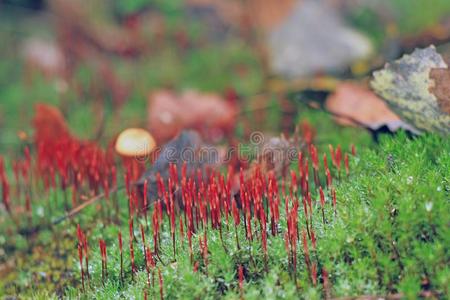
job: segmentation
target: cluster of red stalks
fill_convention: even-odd
[[[227,252],[227,246],[222,237],[224,232],[234,231],[236,248],[240,250],[239,232],[241,228],[245,233],[246,242],[260,241],[263,252],[266,271],[270,257],[267,244],[271,237],[280,236],[284,238],[291,275],[297,286],[297,259],[302,256],[310,278],[310,283],[315,286],[319,283],[318,275],[320,266],[324,289],[328,289],[328,272],[320,265],[316,252],[318,242],[314,224],[318,219],[325,225],[330,222],[326,216],[337,215],[337,201],[333,180],[340,178],[344,174],[349,175],[349,153],[342,153],[341,147],[329,147],[329,155],[323,153],[321,164],[315,145],[309,144],[307,152],[298,154],[298,169],[290,171],[290,178],[282,178],[280,182],[273,171],[265,173],[257,167],[249,177],[242,169],[236,176],[230,169],[226,176],[213,170],[206,174],[199,170],[195,173],[187,174],[186,163],[178,173],[176,165],[170,165],[169,176],[165,181],[161,176],[157,176],[158,192],[151,201],[153,205],[150,225],[147,218],[149,203],[146,192],[141,197],[130,184],[129,175],[125,174],[125,182],[129,203],[129,249],[132,279],[139,269],[147,271],[148,289],[154,287],[156,272],[158,273],[161,299],[163,296],[163,280],[160,269],[165,265],[160,256],[161,250],[161,230],[169,230],[172,242],[173,260],[177,259],[177,241],[181,242],[181,247],[187,247],[194,273],[198,271],[201,264],[204,273],[208,275],[208,230],[213,229],[218,231],[223,247]],[[145,218],[147,226],[140,225],[140,242],[145,262],[145,266],[137,266],[135,260],[135,245],[139,239],[135,237],[134,220],[139,217]],[[83,234],[79,234],[79,244],[81,276],[89,278],[89,274],[83,271],[82,254],[86,255],[86,271],[87,269],[87,246]],[[118,239],[120,254],[120,279],[124,281],[123,246],[122,235],[119,231]],[[237,269],[240,293],[243,294],[243,286],[245,266],[239,265]],[[100,246],[104,272],[106,278],[106,246],[104,241],[100,239]],[[197,235],[200,261],[194,259],[193,235]],[[152,240],[146,240],[147,231],[151,231]],[[351,154],[356,155],[355,149],[352,145]],[[238,192],[234,191],[238,181]],[[285,232],[279,231],[285,225]],[[279,213],[284,209],[284,217]],[[143,293],[147,298],[147,289]],[[330,156],[331,168],[328,166]],[[148,183],[144,183],[145,191]],[[332,213],[326,214],[329,209]]]
[[[10,181],[5,171],[5,162],[0,156],[0,182],[2,189],[2,202],[7,211],[12,215],[17,211],[25,211],[31,224],[33,199],[37,199],[36,193],[63,190],[64,209],[68,210],[78,205],[87,198],[86,195],[96,195],[103,193],[108,202],[112,191],[116,186],[116,166],[112,149],[103,150],[94,143],[82,142],[70,137],[62,137],[58,140],[37,142],[34,146],[36,153],[35,157],[31,156],[29,148],[25,147],[24,154],[21,158],[11,161],[14,178],[14,190],[10,190]],[[53,206],[59,205],[58,193],[55,192],[53,198],[45,204],[51,213]],[[12,209],[21,207],[25,209]],[[13,204],[10,199],[15,199]]]
[[[187,248],[193,269],[196,273],[201,265],[204,273],[208,274],[208,229],[218,230],[222,246],[227,252],[227,246],[223,239],[223,232],[233,231],[237,250],[241,248],[240,229],[245,232],[245,242],[261,241],[266,272],[270,255],[267,244],[270,237],[280,236],[284,238],[290,271],[297,285],[297,258],[303,257],[312,285],[318,284],[319,261],[316,254],[317,242],[313,216],[318,214],[324,225],[328,223],[326,211],[328,206],[336,215],[337,200],[333,180],[349,173],[349,153],[343,153],[340,145],[335,149],[330,145],[328,154],[324,153],[320,162],[318,151],[312,143],[308,143],[307,151],[298,154],[298,168],[279,180],[273,171],[266,172],[257,167],[248,175],[242,170],[236,175],[231,168],[225,175],[212,170],[205,172],[201,170],[188,174],[185,163],[179,173],[176,165],[170,165],[168,178],[157,175],[158,193],[148,200],[147,193],[138,193],[137,188],[130,183],[136,179],[129,164],[124,164],[127,171],[124,176],[129,205],[129,249],[132,279],[139,269],[147,271],[149,288],[155,285],[155,274],[157,270],[161,298],[163,298],[163,279],[160,268],[164,265],[160,256],[161,248],[161,230],[170,230],[174,261],[177,256],[177,241]],[[36,178],[34,185],[42,184],[45,190],[61,188],[66,196],[66,190],[72,190],[72,205],[76,206],[78,194],[82,189],[96,195],[102,191],[109,200],[111,186],[116,187],[116,167],[112,150],[103,150],[94,144],[81,142],[68,136],[57,140],[36,142],[37,157],[33,161],[29,149],[25,148],[23,158],[12,163],[17,190],[17,199],[23,199],[20,195],[24,194],[26,212],[31,216],[32,177]],[[79,260],[83,290],[86,280],[90,282],[89,265],[89,249],[86,235],[78,225],[77,231]],[[3,206],[11,213],[11,192],[3,158],[0,157],[0,180]],[[106,241],[100,239],[99,244],[102,261],[102,281],[106,282],[108,274]],[[137,250],[134,245],[139,240],[135,237],[134,220],[139,217],[144,217],[146,226],[139,226],[142,249]],[[123,241],[120,231],[118,237],[120,256],[120,278],[124,283]],[[245,266],[238,265],[239,290],[242,294]],[[143,251],[145,266],[136,266],[135,251]],[[194,260],[194,234],[198,239],[200,261]],[[327,271],[321,267],[323,285],[328,285]],[[150,229],[152,239],[146,240],[145,235]],[[152,206],[150,223],[147,209]],[[351,154],[356,155],[355,149],[352,145]],[[280,228],[286,228],[285,232],[280,232]],[[146,191],[148,183],[143,185]]]
[[[24,204],[25,210],[30,217],[31,215],[31,188],[30,184],[31,180],[31,157],[30,152],[27,146],[24,151],[24,159],[18,160],[12,162],[12,167],[14,174],[14,178],[16,182],[16,188],[15,192],[20,199],[23,192],[25,195],[25,202]],[[11,193],[9,180],[5,168],[5,163],[4,159],[0,155],[0,179],[2,190],[2,202],[8,213],[12,213]],[[21,184],[23,181],[23,185]]]
[[[85,278],[86,276],[89,282],[90,279],[89,268],[88,247],[87,236],[81,229],[79,225],[77,227],[77,233],[78,245],[77,243],[79,260],[82,281],[82,285],[83,291],[85,288]],[[82,265],[85,261],[85,266]],[[106,248],[105,250],[105,257],[106,255]],[[83,259],[84,257],[84,262],[83,263]]]
[[[10,198],[10,188],[8,179],[6,174],[3,157],[0,156],[0,178],[2,189],[2,201],[4,206],[9,213],[11,211]]]
[[[36,143],[37,156],[36,163],[36,175],[40,177],[44,184],[45,190],[59,186],[64,192],[69,189],[72,191],[72,206],[76,206],[78,201],[77,192],[85,188],[95,194],[99,194],[102,190],[105,194],[106,198],[109,198],[110,190],[116,183],[116,168],[114,162],[114,156],[113,149],[110,148],[105,151],[93,143],[81,142],[71,137],[67,137],[51,142],[48,141]],[[67,201],[65,206],[68,207]]]

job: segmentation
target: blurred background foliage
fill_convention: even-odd
[[[265,90],[272,75],[267,73],[264,61],[252,41],[242,38],[234,27],[225,24],[223,28],[216,29],[208,18],[203,19],[193,10],[186,9],[186,1],[180,0],[166,1],[157,0],[115,1],[89,1],[89,7],[98,7],[88,12],[96,19],[104,19],[118,26],[122,26],[134,15],[148,14],[163,22],[164,38],[158,40],[159,20],[150,25],[148,46],[151,50],[144,55],[132,58],[107,54],[108,63],[119,79],[124,81],[128,87],[128,99],[121,108],[120,112],[115,111],[111,93],[101,93],[102,111],[105,124],[105,132],[103,141],[107,141],[120,129],[131,126],[145,126],[147,97],[152,90],[158,88],[193,89],[223,93],[228,88],[234,88],[241,97],[243,105],[253,96]],[[44,102],[60,106],[73,131],[82,138],[94,138],[95,133],[93,129],[98,127],[99,104],[92,99],[92,90],[96,88],[94,84],[98,75],[89,61],[82,61],[75,67],[73,79],[68,89],[59,80],[49,80],[38,74],[29,75],[24,61],[22,49],[25,39],[36,36],[51,41],[56,39],[58,29],[54,25],[54,17],[46,1],[16,0],[2,0],[0,4],[0,39],[3,43],[0,52],[0,152],[15,149],[20,143],[16,132],[23,131],[31,135],[29,123],[31,119],[34,102]],[[336,1],[350,24],[368,36],[375,45],[373,62],[362,68],[362,76],[370,75],[370,71],[387,59],[397,58],[401,52],[401,41],[431,29],[439,33],[450,14],[450,2],[445,0],[395,0],[361,1]],[[274,121],[266,127],[277,127]],[[179,43],[188,43],[184,49]],[[271,94],[268,98],[279,96]]]

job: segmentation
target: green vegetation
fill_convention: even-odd
[[[400,292],[408,299],[416,299],[419,293],[428,290],[443,298],[448,294],[449,277],[448,262],[450,257],[448,251],[449,196],[450,186],[447,171],[450,167],[450,142],[434,135],[408,140],[404,135],[386,138],[373,150],[361,150],[357,157],[351,159],[350,176],[337,183],[337,217],[329,205],[325,216],[331,223],[323,225],[318,206],[312,221],[316,232],[317,250],[310,253],[320,268],[327,268],[333,296],[370,294],[381,295]],[[122,226],[99,222],[106,211],[91,207],[71,222],[58,225],[55,232],[43,231],[28,242],[19,235],[9,238],[2,234],[2,248],[24,253],[22,271],[16,275],[16,286],[3,283],[0,289],[8,294],[15,290],[34,297],[42,296],[45,290],[36,285],[36,276],[42,272],[56,276],[64,276],[74,285],[63,291],[68,298],[109,299],[120,296],[142,298],[147,282],[139,224],[146,226],[142,217],[134,227],[135,240],[134,244],[136,264],[139,270],[132,281],[129,251],[124,246],[125,284],[120,281],[120,260],[117,237],[119,227],[124,234],[123,244],[128,246],[126,211],[121,212]],[[237,267],[241,264],[245,269],[244,299],[271,298],[293,298],[320,299],[324,293],[322,285],[313,286],[304,259],[303,251],[299,250],[297,271],[298,289],[294,285],[282,234],[268,238],[268,264],[266,269],[260,240],[246,241],[243,226],[238,231],[241,248],[237,249],[233,229],[223,231],[223,247],[218,230],[208,230],[208,266],[206,271],[198,245],[198,238],[203,236],[203,231],[193,236],[194,261],[199,262],[198,272],[193,271],[194,266],[190,261],[186,236],[182,242],[177,232],[176,262],[174,261],[168,220],[166,217],[159,255],[163,264],[158,262],[164,284],[164,295],[168,298],[216,298],[220,296],[230,299],[239,298]],[[85,293],[81,292],[76,246],[75,226],[78,222],[86,229],[90,247],[90,286]],[[33,244],[46,249],[58,248],[47,263],[53,269],[43,270],[42,254],[36,255],[28,252],[28,246]],[[102,284],[101,256],[97,244],[98,239],[104,239],[107,245],[108,265],[108,279]],[[149,290],[149,297],[159,297],[158,277],[156,272],[155,287]],[[64,256],[68,263],[64,265],[69,273],[61,274],[59,255]],[[281,209],[280,232],[286,232],[284,209]],[[122,207],[126,207],[126,197],[123,191],[117,194]],[[66,238],[57,244],[51,237],[57,232]],[[304,216],[300,213],[300,228],[304,228]],[[147,239],[151,239],[151,230],[146,230]]]
[[[366,7],[363,6],[351,11],[350,15],[350,19],[362,32],[367,33],[378,47],[383,46],[386,41],[386,36],[388,42],[394,42],[394,39],[399,36],[412,36],[423,30],[436,25],[436,20],[442,20],[448,16],[450,12],[450,3],[445,0],[432,0],[428,1],[414,0],[399,0],[391,1],[387,1],[382,1],[384,5],[382,9],[375,11],[371,9],[370,4]]]
[[[408,299],[416,299],[424,287],[437,293],[438,297],[444,298],[449,295],[448,287],[450,282],[448,244],[449,202],[450,184],[447,172],[450,168],[450,142],[435,136],[427,136],[412,140],[401,136],[394,138],[385,138],[377,149],[363,151],[352,161],[351,176],[340,184],[337,189],[338,208],[337,217],[333,219],[331,209],[327,216],[334,220],[323,227],[318,212],[313,221],[317,227],[317,260],[328,270],[333,296],[382,295],[400,292]],[[227,299],[240,298],[237,283],[239,264],[245,268],[244,299],[275,298],[297,299],[300,295],[305,299],[320,299],[323,294],[322,286],[312,287],[307,269],[300,253],[298,271],[299,287],[297,291],[289,271],[287,255],[282,236],[270,237],[268,243],[268,272],[265,271],[263,254],[260,241],[256,240],[237,249],[233,231],[226,232],[223,237],[228,254],[224,250],[217,230],[208,230],[209,255],[210,260],[206,276],[204,266],[195,273],[189,259],[187,243],[177,240],[177,262],[172,261],[170,235],[163,236],[161,259],[168,264],[161,268],[164,282],[164,293],[167,298],[212,299],[223,296]],[[120,294],[140,298],[146,285],[146,274],[144,270],[138,273],[134,282],[121,287],[119,278],[120,268],[116,237],[118,230],[114,227],[99,227],[89,234],[94,238],[106,238],[110,249],[108,256],[111,277],[103,288],[101,282],[101,260],[98,251],[93,259],[92,284],[97,287],[85,294],[86,299],[95,298],[106,299]],[[74,297],[79,295],[79,290],[71,289],[67,295]],[[239,240],[245,241],[245,231],[240,227]],[[195,259],[201,260],[198,248],[194,247]],[[155,283],[154,295],[159,296],[159,286]],[[138,255],[136,261],[143,264],[143,257]],[[281,224],[281,232],[286,230],[285,224]],[[140,242],[136,249],[143,247]],[[199,240],[197,235],[192,240]]]

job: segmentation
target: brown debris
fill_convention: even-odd
[[[227,101],[217,94],[207,93],[202,93],[195,91],[188,91],[181,94],[177,94],[168,90],[160,90],[153,93],[149,96],[148,117],[148,127],[158,143],[162,144],[175,136],[184,129],[198,129],[204,136],[212,138],[227,135],[234,126],[237,115],[237,108],[231,103]]]
[[[447,68],[435,68],[430,70],[430,78],[434,80],[434,85],[429,88],[429,91],[436,96],[440,109],[450,115],[450,70]]]
[[[390,110],[384,101],[367,88],[358,84],[349,82],[345,82],[338,85],[338,86],[334,93],[329,96],[325,105],[330,112],[336,115],[335,120],[342,125],[364,125],[370,128],[375,128],[381,125],[390,123],[400,121],[400,118]]]
[[[225,1],[221,0],[187,0],[187,4],[193,6],[206,6],[214,8],[223,20],[227,23],[234,26],[250,26],[255,30],[262,30],[266,32],[272,30],[277,26],[289,15],[293,8],[299,0],[251,0],[243,1],[229,0]]]
[[[68,137],[71,135],[69,129],[67,125],[64,117],[58,108],[50,105],[40,103],[35,105],[35,115],[33,119],[33,123],[35,130],[35,136],[42,140],[47,141],[56,139],[64,137]]]

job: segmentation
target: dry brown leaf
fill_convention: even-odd
[[[437,99],[440,109],[450,115],[450,68],[434,68],[436,69],[431,69],[430,74],[430,78],[434,81],[434,85],[429,88],[429,91],[435,95]]]
[[[187,5],[198,6],[206,6],[214,8],[222,19],[227,23],[234,26],[249,25],[258,30],[270,31],[282,22],[290,13],[295,5],[300,0],[251,0],[243,1],[229,0],[225,1],[221,0],[187,0]]]
[[[60,35],[63,48],[67,48],[66,50],[73,51],[78,54],[91,55],[99,50],[107,53],[128,54],[135,54],[140,52],[144,45],[143,41],[131,30],[115,24],[106,15],[100,12],[107,11],[105,6],[107,2],[101,1],[63,0],[49,0],[49,8],[55,17],[55,21]]]
[[[236,107],[219,96],[215,94],[207,93],[201,93],[194,91],[190,91],[179,94],[166,90],[161,90],[153,93],[149,96],[148,119],[148,127],[155,139],[161,144],[171,139],[178,133],[184,129],[197,129],[208,137],[227,134],[234,126],[236,118]]]
[[[346,82],[339,85],[333,94],[329,96],[325,104],[327,109],[334,114],[337,115],[336,120],[339,124],[346,125],[363,125],[370,128],[375,129],[382,125],[400,121],[400,118],[390,110],[384,101],[367,88],[358,84],[349,82]]]
[[[297,0],[248,0],[247,3],[246,10],[252,21],[252,25],[259,29],[270,30],[274,28],[280,24],[292,11],[294,7],[299,1]]]
[[[439,24],[435,24],[431,26],[426,28],[420,32],[414,32],[404,37],[400,37],[400,43],[404,49],[413,49],[417,47],[426,47],[432,44],[445,44],[450,38],[450,19],[447,15]]]
[[[33,119],[33,123],[35,131],[35,138],[40,140],[40,142],[45,141],[49,141],[71,136],[69,129],[67,125],[64,117],[58,108],[45,104],[39,103],[35,105],[35,115]]]

